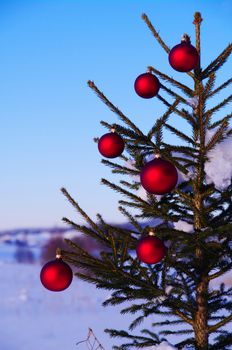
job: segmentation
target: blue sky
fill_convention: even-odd
[[[109,122],[119,121],[87,86],[87,80],[92,79],[110,100],[146,132],[164,109],[156,99],[144,100],[136,95],[133,88],[135,78],[146,70],[147,65],[151,65],[181,81],[191,83],[188,77],[171,69],[166,55],[153,38],[141,18],[143,11],[147,14],[170,48],[180,42],[181,35],[186,32],[194,39],[193,13],[200,10],[204,19],[202,26],[202,63],[203,67],[216,57],[231,40],[231,22],[232,4],[230,0],[220,1],[200,0],[178,1],[113,1],[69,1],[61,0],[33,1],[0,1],[0,114],[1,118],[0,155],[1,172],[0,191],[0,229],[60,225],[62,216],[68,216],[77,221],[80,219],[58,190],[64,185],[90,215],[100,212],[108,221],[120,221],[124,219],[117,213],[117,201],[120,196],[99,184],[102,176],[114,180],[109,170],[100,163],[101,158],[92,139],[105,133],[105,129],[99,123],[102,119]],[[229,78],[231,71],[231,60],[219,73],[217,85]],[[185,125],[178,124],[183,129]]]

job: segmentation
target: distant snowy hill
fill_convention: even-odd
[[[64,228],[57,227],[53,228],[42,228],[30,229],[26,228],[9,230],[0,231],[0,261],[8,262],[12,262],[16,260],[16,255],[21,251],[31,252],[35,261],[39,259],[41,252],[41,248],[53,237],[57,236],[61,236],[64,238],[69,238],[71,239],[79,234],[75,230],[68,228]]]

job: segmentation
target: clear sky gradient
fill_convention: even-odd
[[[168,1],[161,0],[117,1],[62,0],[26,1],[0,0],[0,116],[1,120],[0,135],[0,229],[60,225],[63,215],[79,221],[80,219],[61,194],[59,188],[65,186],[83,208],[92,216],[99,212],[110,221],[118,222],[124,220],[116,210],[119,196],[100,184],[101,176],[113,180],[110,170],[100,163],[101,158],[92,137],[100,136],[106,131],[99,123],[102,119],[112,123],[118,120],[87,86],[87,80],[92,79],[109,99],[146,132],[164,109],[156,99],[146,100],[139,98],[135,93],[133,87],[135,78],[146,70],[147,65],[151,65],[168,74],[187,83],[192,84],[187,76],[172,70],[168,63],[167,55],[154,39],[141,18],[143,11],[147,14],[170,48],[180,42],[181,35],[186,32],[194,39],[193,13],[200,10],[204,19],[202,26],[202,66],[204,67],[221,52],[232,39],[232,4],[230,0],[212,1],[208,0]],[[231,77],[231,60],[229,60],[219,74],[216,85]],[[186,127],[178,120],[174,124],[182,129]],[[228,89],[224,96],[230,95]]]

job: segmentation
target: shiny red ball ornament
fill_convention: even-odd
[[[181,43],[177,45],[172,48],[169,54],[169,62],[173,69],[180,72],[188,72],[196,68],[197,68],[199,61],[199,55],[197,49],[193,46],[191,44],[189,36],[185,34],[182,39]]]
[[[134,85],[134,88],[137,94],[141,97],[147,99],[151,98],[157,95],[160,87],[160,84],[158,78],[153,74],[149,73],[145,73],[140,75],[136,78]]]
[[[176,169],[174,165],[170,162],[161,158],[156,158],[151,161],[145,164],[141,171],[140,176],[141,183],[145,190],[146,190],[150,193],[158,195],[162,195],[166,194],[174,189],[177,183],[178,178],[178,174]]]
[[[139,240],[138,245],[137,243],[136,251],[138,259],[143,262],[149,264],[155,264],[161,261],[165,255],[166,251],[166,248],[163,242],[159,238],[152,235],[146,236]]]
[[[71,283],[73,278],[73,274],[71,269],[68,264],[64,262],[61,258],[57,258],[54,260],[50,261],[44,265],[42,269],[40,274],[40,278],[41,282],[45,288],[51,291],[57,292],[62,291],[69,287]]]
[[[119,135],[115,132],[105,133],[99,140],[98,143],[98,147],[100,154],[107,158],[113,158],[117,157],[121,155],[124,149],[125,145],[123,140],[120,135]]]

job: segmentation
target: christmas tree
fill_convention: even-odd
[[[122,314],[129,313],[137,315],[129,327],[129,331],[109,329],[105,330],[113,337],[122,337],[126,343],[115,349],[142,348],[159,344],[164,337],[168,340],[170,335],[176,335],[176,349],[219,350],[232,349],[232,336],[226,327],[232,320],[232,288],[227,287],[222,283],[216,286],[213,281],[227,272],[232,268],[232,185],[221,188],[207,179],[206,164],[209,164],[211,151],[232,134],[229,124],[232,113],[218,119],[217,112],[232,101],[231,95],[208,109],[208,101],[232,83],[232,78],[215,88],[216,74],[226,61],[232,51],[232,43],[205,68],[201,68],[200,39],[201,14],[197,11],[194,16],[196,39],[195,47],[190,42],[189,36],[185,34],[181,43],[170,50],[145,14],[141,15],[153,35],[168,55],[170,65],[181,75],[188,74],[194,84],[188,86],[150,66],[147,72],[138,76],[135,82],[135,92],[143,98],[158,98],[167,108],[164,114],[160,116],[147,134],[141,130],[111,102],[98,88],[92,80],[88,82],[89,86],[106,105],[118,116],[122,123],[112,125],[104,121],[100,123],[110,131],[98,141],[99,152],[106,158],[118,158],[121,163],[103,158],[102,163],[112,168],[112,172],[125,177],[118,185],[102,178],[102,183],[125,197],[119,201],[119,209],[131,225],[125,228],[106,223],[99,213],[96,221],[92,220],[63,187],[62,192],[77,211],[86,220],[86,225],[80,225],[66,218],[62,219],[72,227],[100,243],[102,249],[98,256],[93,256],[72,241],[66,240],[72,251],[61,251],[63,260],[79,269],[75,276],[85,281],[112,292],[111,297],[105,301],[103,305],[116,305],[126,303],[130,305],[122,309]],[[187,121],[192,133],[182,132],[168,121],[172,115]],[[143,329],[138,336],[130,332],[145,319],[152,316],[151,329]],[[175,145],[165,142],[164,137],[165,129],[174,134],[181,140],[181,144]],[[180,222],[186,225],[187,229],[180,228]],[[146,195],[140,195],[143,188]]]

